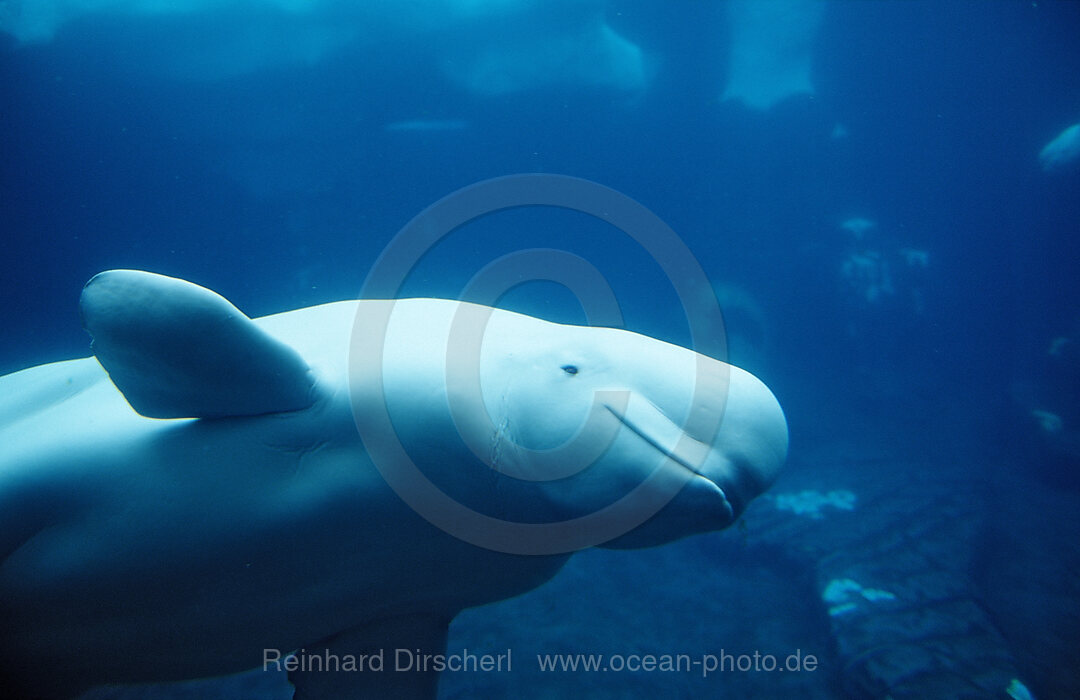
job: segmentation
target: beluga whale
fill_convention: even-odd
[[[297,699],[435,697],[438,664],[394,672],[394,649],[437,656],[445,651],[448,622],[466,608],[518,595],[551,579],[574,551],[592,545],[635,549],[727,527],[774,480],[787,455],[786,417],[771,391],[750,373],[687,349],[622,329],[563,325],[497,308],[444,299],[360,300],[337,302],[251,319],[222,297],[191,282],[137,270],[111,270],[90,279],[79,300],[82,323],[91,336],[93,356],[32,367],[0,378],[0,684],[16,698],[70,699],[95,686],[203,678],[285,663]],[[311,661],[332,657],[367,671],[337,674]]]

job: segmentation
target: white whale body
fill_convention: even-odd
[[[787,426],[777,400],[753,375],[685,349],[619,329],[566,326],[463,302],[429,299],[338,302],[251,320],[215,293],[187,282],[140,271],[110,271],[90,280],[79,303],[84,325],[93,337],[94,357],[38,366],[0,378],[0,688],[34,698],[71,698],[93,685],[200,678],[259,667],[268,650],[359,654],[398,648],[441,653],[449,620],[461,609],[527,592],[556,574],[569,552],[523,555],[476,546],[435,526],[387,484],[406,465],[382,462],[368,449],[388,437],[361,430],[369,416],[385,410],[408,457],[435,485],[464,505],[511,522],[549,523],[599,510],[640,485],[681,483],[681,488],[660,511],[607,546],[640,547],[725,527],[773,481],[787,453]],[[301,670],[290,674],[298,698],[433,697],[435,673],[323,673]],[[454,324],[463,312],[488,318],[478,353],[461,355]],[[384,349],[374,376],[351,376],[355,339],[374,338]],[[582,443],[595,457],[579,471],[546,478],[567,465],[550,457],[566,442]],[[696,386],[704,411],[691,410]],[[364,319],[388,318],[384,329]]]

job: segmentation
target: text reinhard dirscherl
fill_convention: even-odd
[[[571,653],[537,654],[536,659],[540,672],[692,672],[707,677],[715,673],[734,672],[814,672],[819,664],[817,656],[799,649],[785,656],[758,652],[734,654],[722,650],[717,654],[593,654]],[[369,654],[335,654],[326,649],[311,651],[304,649],[285,654],[276,649],[263,649],[263,670],[310,672],[482,672],[512,672],[512,650],[508,648],[502,653],[475,653],[465,649],[458,653],[429,654],[419,649],[397,648],[392,650],[380,649]]]
[[[326,649],[312,652],[303,649],[284,655],[278,649],[263,649],[263,670],[314,672],[372,672],[377,673],[385,671],[408,672],[478,672],[499,672],[512,670],[512,652],[508,648],[504,653],[496,654],[487,653],[477,654],[464,649],[459,653],[432,654],[423,652],[419,649],[398,648],[390,650],[393,664],[387,666],[387,649],[381,649],[369,654],[335,654]]]

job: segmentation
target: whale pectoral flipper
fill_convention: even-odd
[[[142,271],[114,270],[95,275],[85,286],[79,303],[84,328],[92,335],[94,354],[135,411],[150,418],[182,418],[256,415],[296,410],[312,405],[315,397],[314,379],[306,363],[294,349],[265,332],[223,297],[190,282]]]
[[[445,652],[449,619],[442,616],[417,614],[378,620],[344,632],[324,641],[296,652],[300,669],[289,672],[289,679],[295,689],[293,700],[360,700],[390,698],[397,700],[431,700],[436,697],[438,673],[432,658]]]

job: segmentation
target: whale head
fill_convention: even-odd
[[[604,544],[613,548],[650,546],[731,525],[751,500],[771,485],[786,457],[788,439],[786,421],[777,400],[762,382],[743,370],[685,348],[621,329],[564,325],[498,309],[448,301],[453,307],[453,321],[406,324],[411,328],[424,328],[429,340],[415,337],[399,346],[435,345],[444,356],[437,371],[448,405],[457,433],[498,481],[494,491],[516,502],[501,511],[506,517],[545,522],[575,519],[621,505],[611,514],[622,524]],[[416,361],[404,362],[413,369],[408,381],[417,381]],[[443,335],[446,341],[432,344],[431,337]],[[414,387],[407,394],[426,393]]]

